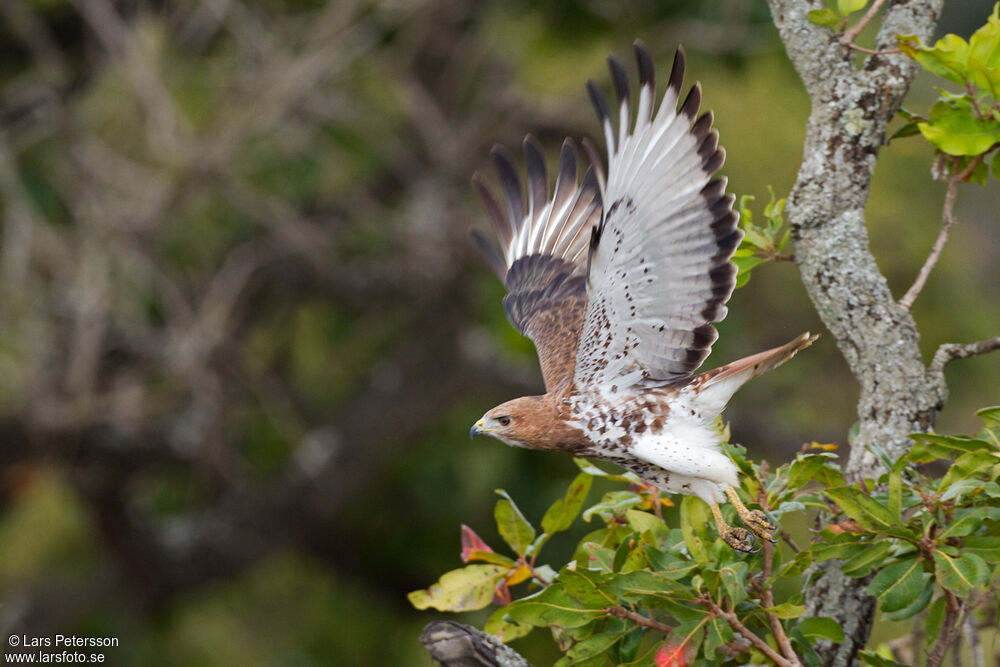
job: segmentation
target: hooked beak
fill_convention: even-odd
[[[474,424],[470,430],[470,440],[476,436],[484,432],[484,427],[483,420],[481,419]]]

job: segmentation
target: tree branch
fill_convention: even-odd
[[[965,181],[982,159],[981,155],[975,157],[962,172],[952,174],[948,181],[942,212],[942,227],[932,249],[913,284],[899,302],[899,306],[908,311],[924,286],[931,272],[938,261],[942,251],[948,240],[950,231],[956,221],[954,217],[954,203],[959,183]]]
[[[943,662],[949,648],[958,639],[961,627],[963,604],[955,595],[946,591],[946,610],[940,633],[927,659],[926,667],[939,667]]]
[[[847,47],[863,50],[852,43],[854,40],[880,10],[886,0],[875,0],[865,15],[852,26],[843,32],[840,38],[841,44]]]
[[[496,637],[470,626],[450,621],[436,621],[427,625],[421,635],[420,640],[434,659],[444,667],[532,667],[519,653],[500,642]]]
[[[917,71],[917,65],[902,55],[872,54],[859,70],[833,31],[808,22],[808,11],[823,8],[822,0],[769,0],[773,20],[811,101],[802,163],[788,202],[787,216],[795,243],[794,255],[809,297],[838,346],[859,385],[858,415],[859,429],[844,472],[851,478],[873,478],[883,470],[881,464],[868,450],[868,444],[878,442],[895,458],[913,446],[908,434],[931,427],[943,402],[940,393],[928,385],[916,325],[910,313],[897,303],[870,250],[864,214],[876,160],[885,139],[887,127]],[[852,579],[840,572],[834,560],[814,567],[809,574],[819,575],[804,596],[808,615],[832,617],[844,627],[845,641],[838,645],[824,640],[816,645],[824,665],[840,667],[854,664],[870,633],[876,601],[865,593],[866,579]],[[894,47],[897,34],[913,34],[926,41],[932,36],[944,0],[897,0],[886,3],[874,50],[887,51]]]
[[[773,662],[780,667],[801,667],[801,662],[796,658],[788,659],[778,653],[762,639],[743,624],[732,609],[724,610],[715,603],[710,597],[706,596],[702,600],[709,608],[712,613],[724,619],[732,629],[741,635],[769,658]]]
[[[619,605],[605,609],[606,614],[619,618],[629,620],[641,626],[656,630],[664,635],[668,635],[673,629],[673,628],[657,621],[630,610]]]

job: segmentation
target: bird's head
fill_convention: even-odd
[[[511,446],[536,449],[545,447],[542,443],[546,436],[552,419],[551,410],[545,407],[543,397],[532,396],[519,398],[508,401],[490,410],[474,424],[470,431],[470,438],[482,434],[494,437]]]

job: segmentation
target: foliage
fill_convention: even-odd
[[[914,36],[898,36],[899,49],[928,72],[958,85],[961,92],[953,92],[943,89],[926,117],[902,110],[901,114],[907,121],[893,136],[906,136],[918,132],[942,154],[959,158],[950,162],[953,173],[969,171],[964,178],[984,185],[989,172],[984,158],[1000,145],[1000,35],[1000,3],[997,3],[986,23],[973,34],[968,41],[954,34],[947,34],[931,47],[924,46]],[[993,174],[997,178],[1000,163],[994,155]]]
[[[820,664],[812,644],[819,639],[842,641],[842,628],[830,619],[806,616],[802,601],[813,563],[837,559],[846,576],[871,579],[867,591],[876,598],[884,620],[905,620],[924,613],[929,645],[941,639],[959,620],[953,609],[983,610],[997,604],[1000,571],[1000,407],[979,411],[985,427],[974,437],[915,434],[912,451],[897,461],[883,460],[889,473],[849,484],[837,465],[836,445],[814,443],[804,446],[795,460],[772,471],[747,459],[742,446],[726,443],[725,450],[742,471],[741,495],[777,521],[801,513],[818,522],[808,545],[798,545],[784,532],[781,545],[764,544],[759,553],[743,554],[730,549],[716,534],[707,505],[694,496],[683,496],[676,522],[662,519],[658,494],[630,474],[610,474],[584,459],[574,459],[581,472],[543,516],[540,534],[503,491],[495,512],[498,529],[514,556],[507,557],[494,551],[468,527],[462,527],[462,559],[469,565],[445,574],[433,587],[409,594],[416,607],[460,612],[498,605],[484,628],[508,641],[547,627],[564,655],[557,665],[666,665],[676,655],[691,664]],[[543,563],[542,550],[553,534],[565,530],[579,516],[601,524],[581,539],[571,560],[558,568]],[[584,510],[593,479],[601,478],[618,486]],[[872,651],[862,655],[870,665],[899,664]],[[519,584],[526,594],[512,602],[510,588]]]
[[[744,286],[749,280],[751,270],[770,261],[788,261],[793,257],[781,254],[790,238],[790,229],[786,226],[783,215],[787,199],[776,199],[773,189],[769,185],[768,189],[770,198],[763,211],[765,224],[761,226],[755,225],[753,212],[748,205],[756,199],[751,195],[745,195],[739,199],[740,225],[744,236],[732,259],[739,271],[737,278],[736,288]]]

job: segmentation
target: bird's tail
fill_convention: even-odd
[[[741,386],[751,379],[782,364],[793,357],[796,353],[812,344],[819,336],[806,332],[784,345],[761,352],[698,375],[694,379],[693,384],[700,389],[697,399],[705,414],[719,414],[725,407],[731,397]]]

